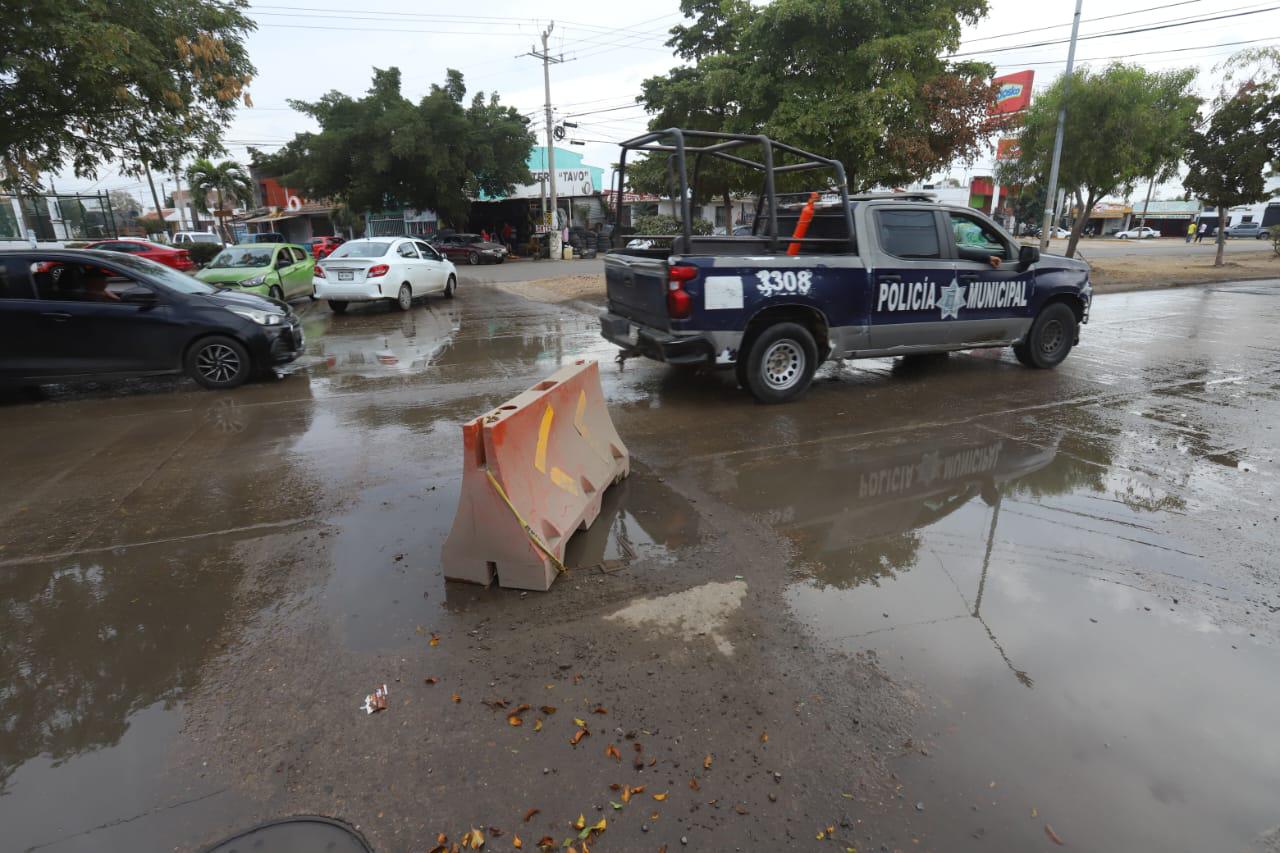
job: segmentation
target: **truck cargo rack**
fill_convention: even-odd
[[[727,252],[740,248],[762,249],[771,252],[785,251],[786,246],[798,242],[804,248],[842,252],[854,250],[855,232],[845,169],[840,161],[816,155],[760,135],[668,128],[647,133],[622,142],[616,187],[616,222],[622,223],[626,162],[629,151],[669,155],[668,178],[673,199],[678,202],[682,232],[676,235],[619,234],[615,229],[615,250],[634,239],[670,244],[674,254],[691,253],[695,239],[692,229],[691,190],[696,191],[698,175],[704,158],[710,157],[762,172],[760,202],[767,214],[762,224],[758,206],[751,237],[733,237],[730,211],[726,211],[726,236],[696,236],[701,248],[714,248],[720,243]],[[778,234],[778,197],[776,176],[810,170],[828,170],[833,174],[820,192],[837,194],[846,236],[797,238]],[[694,154],[693,179],[690,183],[687,158]],[[759,147],[759,160],[743,155],[753,147]]]

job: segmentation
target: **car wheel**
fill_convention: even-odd
[[[796,323],[784,322],[768,327],[755,340],[746,356],[744,372],[748,391],[760,402],[771,404],[786,402],[802,394],[810,384],[817,366],[818,354],[813,335],[804,327]]]
[[[471,251],[468,255],[468,263],[471,265],[477,265],[481,262],[477,252]]]
[[[408,284],[404,283],[400,287],[396,301],[396,307],[401,311],[409,311],[412,306],[412,290]]]
[[[1021,363],[1029,367],[1044,369],[1055,367],[1065,359],[1073,347],[1076,337],[1077,321],[1074,311],[1066,304],[1058,302],[1045,307],[1036,318],[1025,339],[1014,347],[1015,355]]]
[[[445,298],[452,299],[455,297],[457,285],[456,279],[452,274],[448,278],[444,292]]]
[[[269,297],[280,302],[284,302],[284,294],[281,288],[273,285],[269,289]]]
[[[333,314],[344,314],[348,307],[348,302],[344,301],[328,300],[328,305]]]
[[[188,375],[205,388],[219,390],[237,387],[247,380],[251,371],[251,364],[247,350],[236,340],[223,336],[211,336],[200,340],[188,350],[185,365]]]

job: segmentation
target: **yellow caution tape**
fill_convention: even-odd
[[[526,533],[533,544],[546,555],[555,567],[558,573],[564,573],[568,570],[561,561],[543,541],[527,522],[523,518],[491,471],[486,467],[486,476],[497,493],[511,511]]]

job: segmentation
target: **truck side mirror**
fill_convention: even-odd
[[[1025,269],[1029,268],[1040,260],[1040,249],[1035,246],[1030,246],[1022,245],[1019,250],[1018,260],[1020,268]]]

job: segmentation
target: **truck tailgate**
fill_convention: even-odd
[[[634,256],[611,252],[605,259],[605,270],[609,311],[642,325],[665,330],[670,327],[666,301],[667,277],[667,262],[665,258],[660,259]]]

